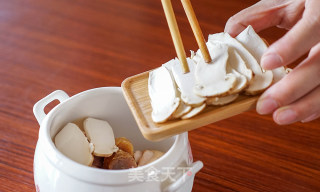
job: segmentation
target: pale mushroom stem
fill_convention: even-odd
[[[183,45],[182,40],[177,23],[174,12],[172,6],[171,0],[161,0],[166,18],[168,23],[169,29],[172,37],[176,52],[182,66],[184,73],[188,73],[189,71],[188,63],[187,63],[185,50]]]
[[[191,0],[181,0],[183,6],[190,24],[197,42],[202,54],[204,59],[206,63],[210,63],[212,60],[211,58],[203,36],[203,34],[198,21],[195,14],[194,10],[190,1]]]

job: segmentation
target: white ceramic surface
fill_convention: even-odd
[[[35,104],[34,109],[34,114],[40,125],[39,136],[34,158],[34,178],[37,191],[46,192],[120,192],[136,191],[140,192],[176,191],[187,192],[192,190],[194,175],[204,166],[200,160],[192,164],[192,156],[187,133],[182,134],[159,142],[152,142],[144,139],[137,126],[119,87],[104,87],[86,91],[70,97],[64,92],[59,90],[52,93]],[[133,144],[136,150],[154,149],[166,152],[161,158],[145,166],[132,169],[122,170],[107,170],[89,167],[77,163],[71,160],[66,157],[56,149],[52,140],[57,133],[66,123],[86,117],[90,117],[107,120],[113,128],[114,133],[116,137],[127,137]],[[55,107],[46,115],[44,111],[45,106],[53,100],[59,100],[60,104]]]

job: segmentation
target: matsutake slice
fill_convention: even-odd
[[[182,101],[181,100],[178,108],[174,113],[173,112],[172,119],[176,119],[181,117],[190,111],[192,108],[191,106],[186,104]]]
[[[264,40],[255,32],[253,28],[249,25],[246,29],[241,32],[236,38],[255,58],[259,63],[261,60],[262,55],[265,53],[268,48],[268,47]],[[273,74],[273,83],[277,82],[285,76],[288,72],[284,66],[277,68],[272,70]]]
[[[176,59],[169,61],[171,65],[166,65],[171,71],[173,75],[175,81],[181,94],[180,96],[183,102],[187,104],[188,105],[194,106],[198,106],[204,103],[205,99],[204,97],[201,97],[194,93],[193,89],[195,85],[195,69],[196,65],[194,61],[192,59],[188,58],[187,57],[187,62],[189,67],[189,71],[188,73],[184,73],[181,67],[180,63],[178,59]]]
[[[235,75],[236,79],[236,82],[229,94],[235,94],[240,92],[247,87],[252,78],[252,70],[248,69],[242,58],[240,56],[233,48],[228,48],[228,55],[227,68],[227,73],[231,73]],[[193,59],[197,64],[200,60],[204,60],[201,52],[199,48],[196,54],[193,58]],[[207,45],[210,55],[214,55],[215,54],[211,47],[213,45],[207,43]]]
[[[209,63],[205,63],[203,59],[199,60],[196,66],[195,73],[196,83],[194,87],[194,92],[198,95],[202,97],[207,97],[220,96],[227,95],[236,84],[236,76],[231,73],[227,73],[227,68],[226,70],[227,65],[228,55],[228,47],[224,45],[219,44],[217,45],[212,45],[210,52],[215,53],[211,56],[213,61]]]
[[[148,85],[148,89],[149,95],[151,101],[152,111],[151,117],[154,122],[159,123],[164,122],[169,119],[172,115],[177,109],[180,103],[180,99],[178,95],[175,83],[170,73],[166,68],[167,67],[162,66],[154,70],[149,73]]]
[[[76,124],[72,123],[68,123],[55,137],[54,141],[56,146],[59,151],[69,158],[81,164],[91,166],[94,158],[92,154],[93,150],[93,145],[89,143],[85,135],[84,134]]]
[[[272,70],[273,74],[273,83],[275,83],[279,81],[286,75],[293,70],[290,68],[280,67]]]
[[[249,83],[249,82],[245,75],[243,75],[237,71],[232,67],[231,63],[233,63],[233,65],[236,65],[241,64],[241,58],[236,58],[239,60],[234,60],[229,53],[229,59],[227,65],[227,73],[231,73],[235,75],[236,77],[236,83],[234,87],[231,91],[230,94],[235,94],[240,92],[244,89],[246,88]]]
[[[229,57],[227,66],[232,69],[233,69],[242,75],[246,77],[248,83],[252,80],[253,76],[253,73],[251,69],[247,68],[247,66],[245,62],[240,55],[236,50],[235,48],[231,47],[228,48]]]
[[[248,68],[249,68],[253,71],[254,75],[253,79],[250,82],[248,88],[244,91],[248,94],[252,95],[257,94],[263,91],[271,85],[273,79],[273,75],[271,71],[268,70],[264,72],[257,61],[251,54],[240,42],[233,38],[227,33],[219,33],[215,34],[209,35],[208,42],[213,45],[218,43],[226,45],[237,50],[237,51],[241,57],[245,62],[246,63]]]
[[[225,105],[230,103],[234,101],[238,98],[239,94],[232,94],[234,95],[229,95],[221,97],[215,97],[207,98],[206,103],[208,105]]]
[[[118,151],[118,148],[115,143],[115,139],[114,134],[112,128],[107,121],[92,118],[88,118],[84,120],[84,128],[86,135],[90,142],[94,144],[94,155],[97,156],[104,157],[108,157],[112,155],[113,153]]]
[[[191,109],[191,111],[181,117],[181,119],[188,119],[195,116],[204,110],[206,106],[205,102],[203,105],[202,103],[202,105]]]

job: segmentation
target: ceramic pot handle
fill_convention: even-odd
[[[57,100],[61,103],[69,98],[69,97],[64,91],[60,90],[57,90],[53,92],[37,102],[34,106],[33,108],[33,112],[39,124],[41,125],[41,123],[46,116],[45,111],[44,113],[44,108],[51,102],[55,100]]]
[[[197,161],[193,163],[188,171],[184,173],[181,177],[164,189],[165,192],[174,192],[176,191],[190,179],[194,177],[190,177],[196,174],[203,166],[203,164],[201,161]]]

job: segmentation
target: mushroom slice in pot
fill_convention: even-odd
[[[92,118],[88,118],[84,120],[84,128],[86,135],[90,142],[94,144],[95,148],[94,151],[94,155],[97,156],[103,157],[107,157],[111,156],[114,152],[118,151],[118,147],[115,145],[115,141],[114,134],[112,128],[107,121]]]
[[[227,95],[236,84],[236,76],[231,73],[227,73],[227,68],[226,70],[227,65],[228,55],[228,47],[224,45],[218,44],[212,46],[210,50],[212,61],[211,63],[205,63],[203,59],[198,62],[196,66],[195,73],[196,83],[193,90],[198,95],[202,97],[207,97],[220,96]]]
[[[178,92],[176,88],[175,83],[170,73],[166,67],[162,66],[154,70],[149,73],[148,86],[148,90],[152,108],[152,112],[151,116],[153,121],[157,123],[166,122],[164,121],[168,120],[177,109],[180,103],[180,99],[178,96]]]
[[[230,95],[221,97],[217,97],[207,98],[206,103],[208,105],[225,105],[230,103],[234,101],[238,98],[239,94],[232,94],[234,95]]]
[[[271,85],[273,78],[273,76],[272,71],[266,70],[268,71],[263,71],[257,61],[251,54],[240,42],[233,38],[227,33],[219,33],[210,35],[209,34],[209,38],[208,42],[213,45],[218,43],[226,45],[237,50],[237,51],[241,57],[245,62],[246,63],[248,68],[249,68],[253,71],[254,75],[254,76],[251,82],[250,80],[249,86],[245,89],[246,94],[248,94],[252,95],[257,94],[263,91]]]
[[[265,53],[268,48],[268,46],[264,40],[255,32],[253,28],[249,25],[246,29],[241,32],[236,38],[255,58],[259,63],[261,60],[262,55]],[[282,66],[272,70],[273,74],[273,83],[277,82],[284,77],[287,73],[286,68]]]
[[[134,158],[137,164],[138,164],[139,161],[142,156],[143,152],[142,154],[142,151],[138,150],[134,152]]]
[[[81,164],[91,166],[94,158],[92,154],[93,148],[93,146],[89,144],[88,140],[78,126],[73,123],[69,123],[65,126],[64,126],[62,130],[56,135],[54,140],[56,148],[62,153],[69,158]]]

